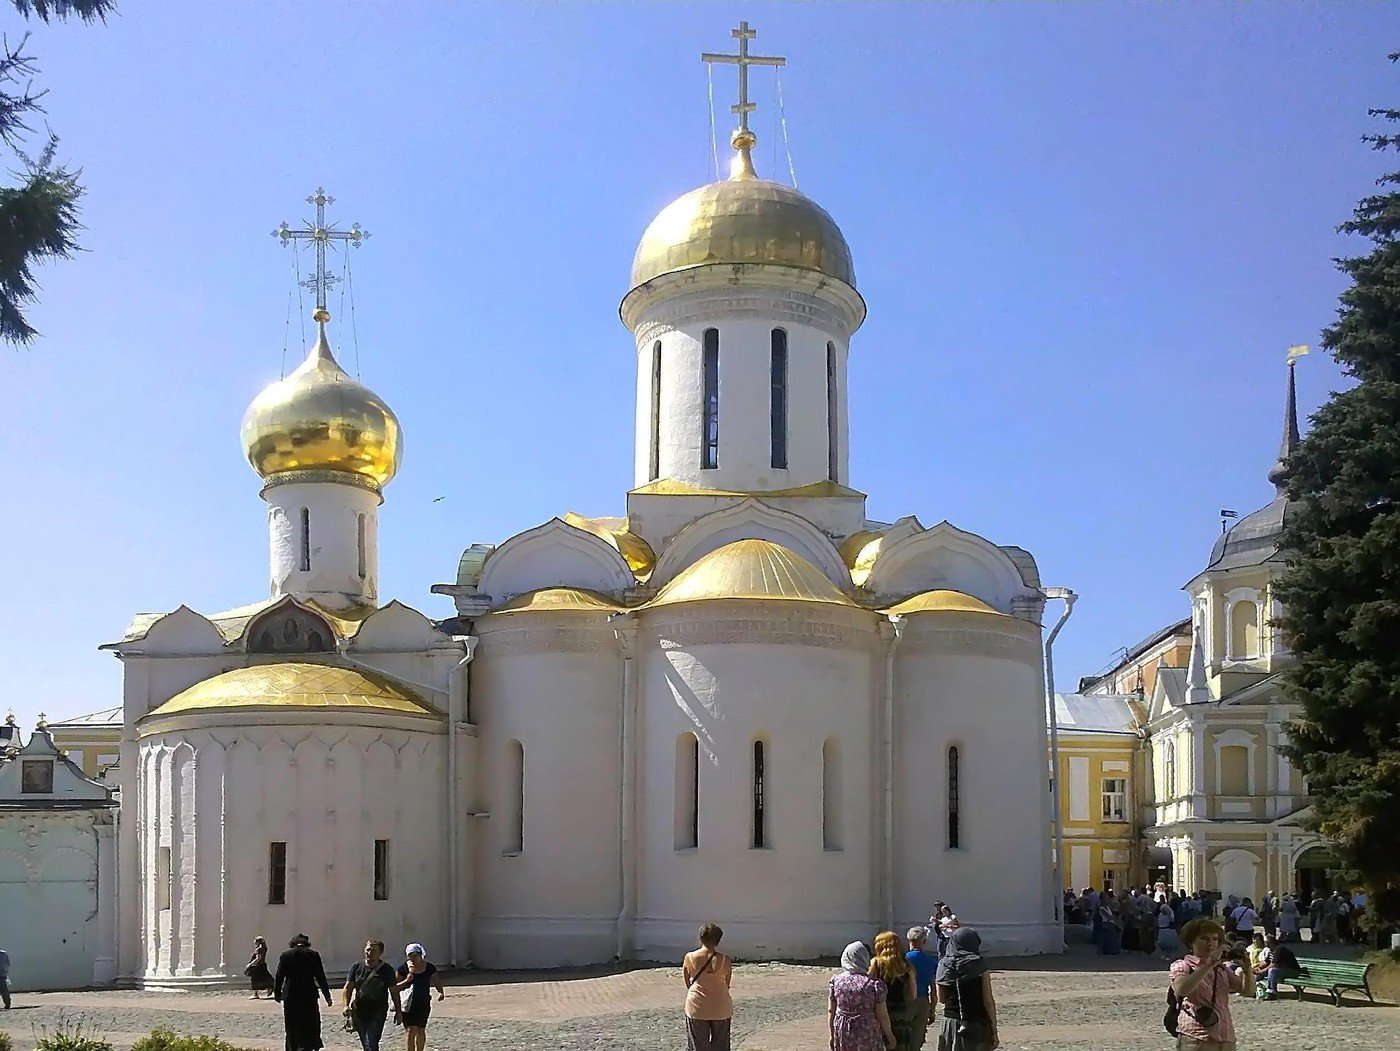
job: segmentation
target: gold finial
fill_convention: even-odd
[[[16,717],[14,711],[10,710],[7,714],[5,721],[5,725],[10,726],[16,726]]]
[[[317,308],[313,313],[313,321],[324,324],[330,320],[330,313],[324,308]]]
[[[780,67],[786,64],[784,57],[749,55],[748,42],[756,37],[756,32],[745,20],[731,31],[731,36],[738,40],[738,55],[702,53],[701,60],[708,63],[732,64],[738,66],[738,102],[731,106],[731,112],[739,117],[739,126],[730,139],[737,155],[731,160],[730,178],[736,180],[757,178],[752,164],[751,153],[757,138],[748,126],[748,114],[755,109],[755,104],[748,100],[748,66],[755,65]]]
[[[41,712],[38,716],[36,723],[36,729],[42,730],[47,729],[47,718],[45,713]]]

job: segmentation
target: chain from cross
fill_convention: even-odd
[[[318,187],[314,194],[307,197],[305,202],[316,205],[316,217],[314,222],[304,221],[304,230],[293,230],[285,221],[272,233],[284,246],[304,241],[313,243],[316,253],[316,272],[300,283],[316,293],[315,321],[328,321],[327,292],[340,279],[328,272],[326,264],[327,247],[334,247],[334,242],[344,241],[357,248],[371,235],[356,222],[348,231],[337,230],[334,223],[327,224],[325,216],[326,205],[335,203],[335,198],[328,196],[323,188]]]
[[[738,27],[730,31],[732,36],[739,41],[737,55],[702,53],[702,61],[712,64],[732,64],[738,66],[738,83],[739,101],[731,107],[731,112],[738,116],[740,133],[750,134],[747,115],[756,108],[748,97],[748,67],[754,65],[779,67],[786,64],[785,57],[749,55],[748,42],[756,37],[756,30],[752,29],[746,21],[741,21]]]

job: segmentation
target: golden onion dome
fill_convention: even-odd
[[[328,343],[324,315],[318,313],[318,337],[306,360],[294,372],[264,389],[249,406],[243,418],[241,434],[246,454],[255,471],[268,482],[291,472],[333,472],[347,474],[378,489],[395,476],[401,461],[401,428],[395,415],[378,396],[347,374],[334,359]]]
[[[850,250],[836,222],[824,209],[792,187],[758,178],[753,168],[750,153],[755,140],[751,133],[736,132],[732,141],[736,151],[729,178],[694,189],[665,207],[646,229],[634,257],[631,279],[633,289],[663,275],[709,265],[762,264],[814,271],[855,288],[854,270]]]
[[[810,602],[853,606],[850,599],[812,563],[794,552],[773,542],[757,539],[745,539],[724,546],[704,556],[672,579],[649,604],[649,608],[716,599],[764,601],[769,600]]]
[[[987,614],[1002,617],[1006,616],[982,600],[960,591],[943,589],[937,589],[918,594],[884,610],[884,614],[905,616],[916,613],[964,613]]]

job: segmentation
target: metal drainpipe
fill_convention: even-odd
[[[883,754],[883,811],[882,892],[885,916],[885,929],[893,929],[894,919],[893,885],[894,869],[892,853],[893,837],[893,733],[894,657],[903,634],[904,620],[903,615],[890,615],[889,620],[893,633],[887,642],[886,654],[882,750]]]
[[[624,612],[609,616],[622,658],[622,689],[619,742],[621,770],[619,856],[620,908],[616,923],[616,959],[627,959],[632,951],[630,923],[635,905],[634,813],[635,807],[635,724],[636,682],[634,639],[635,625],[629,622]]]
[[[1063,860],[1064,842],[1061,803],[1061,785],[1057,713],[1055,701],[1053,658],[1053,643],[1070,616],[1078,596],[1069,588],[1051,587],[1043,589],[1047,599],[1059,599],[1065,603],[1062,613],[1046,639],[1044,652],[1046,683],[1046,700],[1050,723],[1051,747],[1051,780],[1055,853],[1053,871],[1055,884],[1053,898],[1055,920],[1063,921]]]
[[[470,635],[457,638],[465,647],[464,655],[449,672],[448,755],[448,805],[446,813],[449,835],[448,880],[449,944],[450,964],[457,967],[460,961],[459,913],[460,835],[457,805],[459,798],[458,729],[464,715],[465,677],[478,640]]]

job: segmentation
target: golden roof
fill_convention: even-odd
[[[855,604],[813,564],[790,550],[766,540],[746,539],[729,544],[708,554],[681,572],[648,604],[647,608],[714,599],[805,601],[850,606]]]
[[[1006,616],[978,598],[955,590],[938,589],[921,593],[882,611],[888,615],[905,615],[924,612],[954,612],[988,614],[999,616]]]
[[[334,359],[329,346],[324,320],[318,320],[318,337],[306,360],[294,372],[264,389],[247,408],[242,425],[242,439],[248,459],[259,475],[270,481],[288,472],[329,471],[351,475],[377,488],[388,482],[399,468],[402,452],[400,422],[379,397],[349,376]]]
[[[295,599],[288,596],[276,596],[251,604],[207,615],[190,612],[210,622],[226,642],[236,642],[244,633],[248,625],[256,616],[280,603],[287,603],[307,609],[326,619],[339,638],[349,640],[355,636],[368,618],[382,608],[370,605],[356,606],[340,609],[330,609],[311,598]],[[167,613],[142,613],[135,616],[120,642],[116,644],[143,640],[158,621],[173,614]]]
[[[840,557],[851,572],[852,581],[858,586],[864,585],[882,551],[886,530],[863,530],[851,535],[842,542],[839,549]]]
[[[561,612],[565,613],[598,612],[609,613],[619,611],[624,608],[598,593],[583,589],[557,587],[539,589],[519,595],[489,612],[494,615],[534,612]]]
[[[644,539],[630,530],[630,524],[627,517],[618,518],[614,517],[590,518],[568,511],[563,518],[566,523],[591,533],[618,550],[637,579],[645,581],[654,568],[656,560],[655,552]]]
[[[763,264],[817,271],[854,289],[855,281],[851,252],[837,224],[824,209],[792,187],[758,178],[751,164],[752,137],[736,132],[733,141],[736,151],[729,178],[690,191],[663,209],[646,229],[635,254],[630,282],[634,288],[665,274],[707,265]]]
[[[207,679],[179,693],[147,715],[145,719],[216,709],[367,709],[426,718],[441,718],[440,714],[403,685],[373,672],[323,664],[291,662],[238,668]]]

